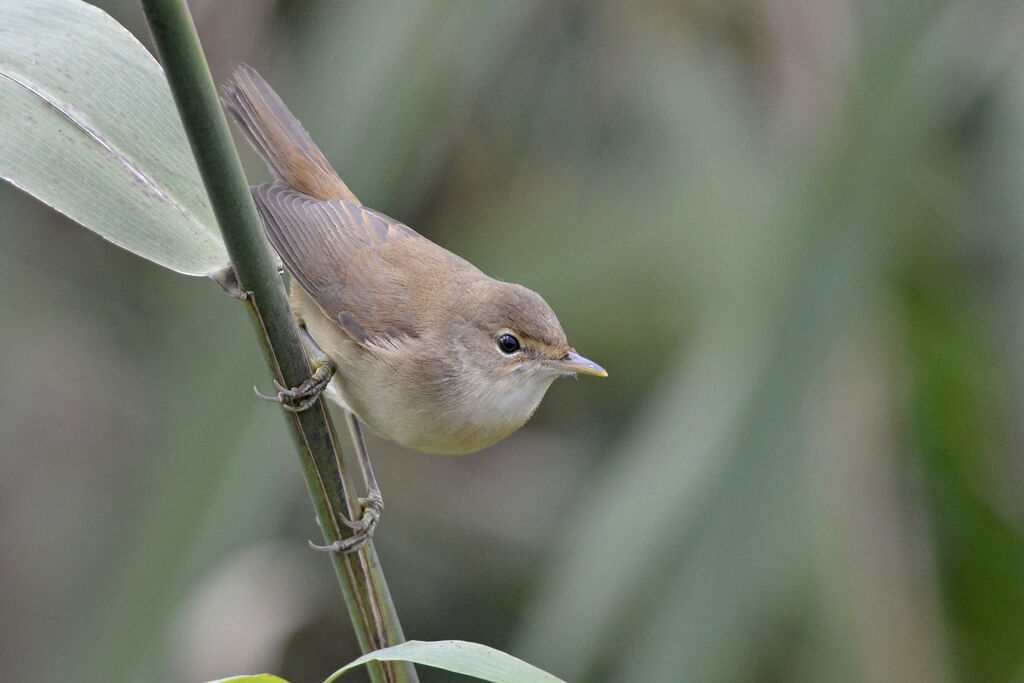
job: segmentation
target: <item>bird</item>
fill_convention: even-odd
[[[530,418],[554,379],[575,374],[607,377],[607,371],[572,348],[553,310],[539,294],[521,285],[499,281],[400,222],[361,204],[271,86],[251,67],[241,64],[221,90],[221,99],[230,118],[270,169],[274,180],[250,188],[268,239],[291,278],[289,299],[300,330],[312,356],[319,360],[318,371],[303,387],[280,390],[277,398],[301,410],[322,391],[344,409],[358,447],[360,422],[384,438],[411,449],[436,454],[467,454],[486,448],[516,431]]]

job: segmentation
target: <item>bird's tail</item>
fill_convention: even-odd
[[[267,163],[274,174],[293,188],[305,194],[321,200],[339,199],[359,204],[358,200],[332,167],[302,126],[267,82],[253,68],[241,64],[221,90],[221,99],[227,112],[255,149]]]

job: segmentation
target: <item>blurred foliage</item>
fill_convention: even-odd
[[[195,2],[196,22],[220,81],[241,61],[252,63],[276,86],[362,201],[411,225],[496,276],[536,288],[554,306],[575,346],[610,370],[609,380],[557,383],[527,429],[484,453],[464,458],[427,457],[371,441],[387,507],[376,543],[408,637],[486,642],[573,681],[890,680],[1018,681],[1024,674],[1024,461],[1021,456],[1024,358],[1024,191],[1024,14],[1019,3],[922,1],[634,2],[258,2]],[[1,187],[0,305],[4,384],[0,384],[2,679],[23,680],[194,680],[267,669],[295,681],[318,680],[357,654],[327,564],[304,545],[317,534],[282,423],[249,389],[266,379],[244,311],[207,282],[182,279],[121,252],[8,187]],[[100,4],[147,43],[140,9],[127,0]],[[253,182],[267,174],[250,154]]]

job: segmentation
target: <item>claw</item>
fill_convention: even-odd
[[[281,398],[276,395],[270,395],[264,394],[254,385],[252,388],[257,397],[265,401],[270,402],[277,403],[281,402]]]
[[[365,498],[360,498],[359,502],[363,508],[362,517],[356,522],[341,516],[341,522],[347,527],[354,531],[352,535],[328,545],[318,545],[309,540],[309,545],[316,550],[326,552],[337,552],[345,554],[356,551],[371,539],[373,535],[380,518],[383,506],[383,500],[378,490],[371,490]]]
[[[309,546],[315,550],[325,552],[335,552],[345,554],[351,553],[356,551],[364,545],[370,539],[370,535],[366,534],[358,534],[335,542],[329,545],[319,545],[310,540],[308,542]]]
[[[314,405],[329,384],[336,370],[334,362],[326,358],[318,364],[314,373],[297,387],[293,388],[285,387],[275,379],[274,384],[277,393],[276,397],[263,394],[254,386],[254,391],[260,398],[269,402],[281,403],[282,407],[291,412],[301,412]]]

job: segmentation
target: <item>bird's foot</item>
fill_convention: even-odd
[[[342,523],[353,531],[352,535],[334,542],[328,545],[319,545],[309,541],[310,546],[317,550],[327,552],[350,553],[356,551],[372,538],[381,515],[383,508],[383,499],[378,489],[371,489],[366,497],[358,499],[363,509],[362,517],[355,521],[341,517]]]
[[[275,379],[274,384],[278,394],[274,396],[264,395],[254,387],[257,396],[267,401],[281,403],[283,408],[291,412],[301,412],[314,405],[329,384],[336,370],[336,366],[333,361],[328,358],[324,358],[318,364],[313,374],[298,386],[293,388],[285,387]]]

